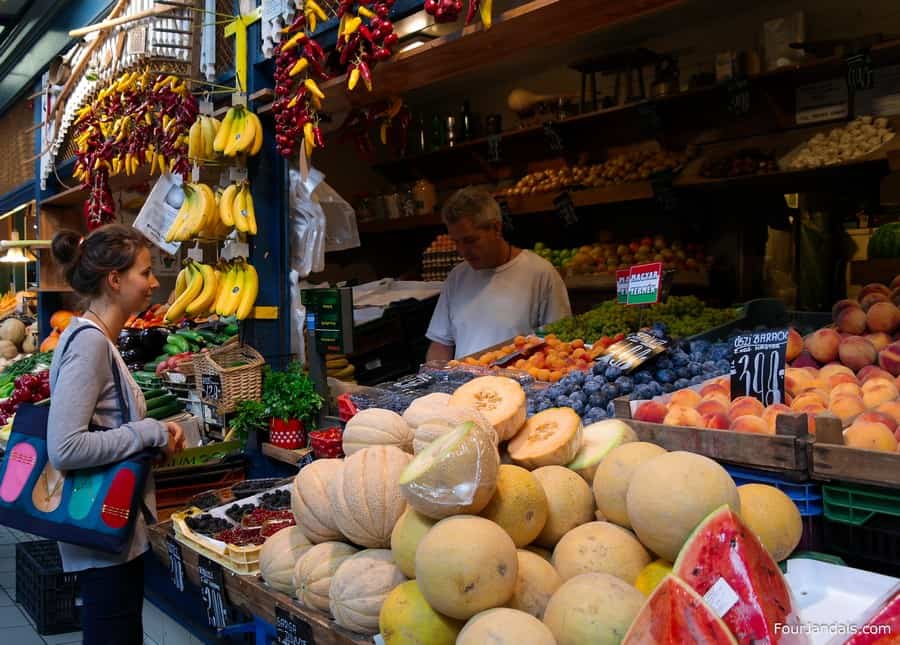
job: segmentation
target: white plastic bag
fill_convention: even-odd
[[[310,273],[324,270],[325,239],[326,221],[325,214],[318,201],[313,198],[312,194],[325,177],[319,172],[312,168],[304,181],[299,170],[291,168],[289,173],[290,185],[291,239],[291,268],[297,272],[300,278],[306,278]]]
[[[313,192],[313,199],[318,201],[326,217],[325,252],[339,251],[359,247],[360,243],[355,210],[330,186],[323,180]]]

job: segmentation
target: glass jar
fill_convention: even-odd
[[[413,195],[416,207],[416,215],[426,215],[434,212],[437,202],[436,190],[434,185],[426,179],[421,179],[413,185]]]

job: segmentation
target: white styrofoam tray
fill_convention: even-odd
[[[819,632],[809,628],[808,637],[811,645],[824,645],[834,638],[836,642],[843,642],[850,635],[845,633],[841,638],[839,634],[827,632],[830,625],[865,625],[868,611],[900,588],[900,579],[853,568],[805,558],[788,559],[785,577],[791,589],[802,625],[821,626]]]

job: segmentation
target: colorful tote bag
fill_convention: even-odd
[[[93,468],[62,472],[55,469],[48,459],[47,445],[48,405],[21,404],[17,411],[0,470],[0,524],[43,537],[111,553],[121,553],[131,540],[137,514],[143,512],[150,523],[154,521],[143,502],[144,489],[153,460],[159,453],[158,449],[146,449],[123,461]],[[124,414],[127,409],[118,368],[114,360],[112,370],[120,408]],[[65,346],[60,351],[64,352],[76,334],[94,327],[81,327],[70,335]],[[105,429],[92,427],[92,432]]]

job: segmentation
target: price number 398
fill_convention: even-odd
[[[741,381],[745,395],[755,397],[766,406],[782,402],[782,398],[784,359],[783,354],[777,350],[746,353],[736,358],[737,378]]]

